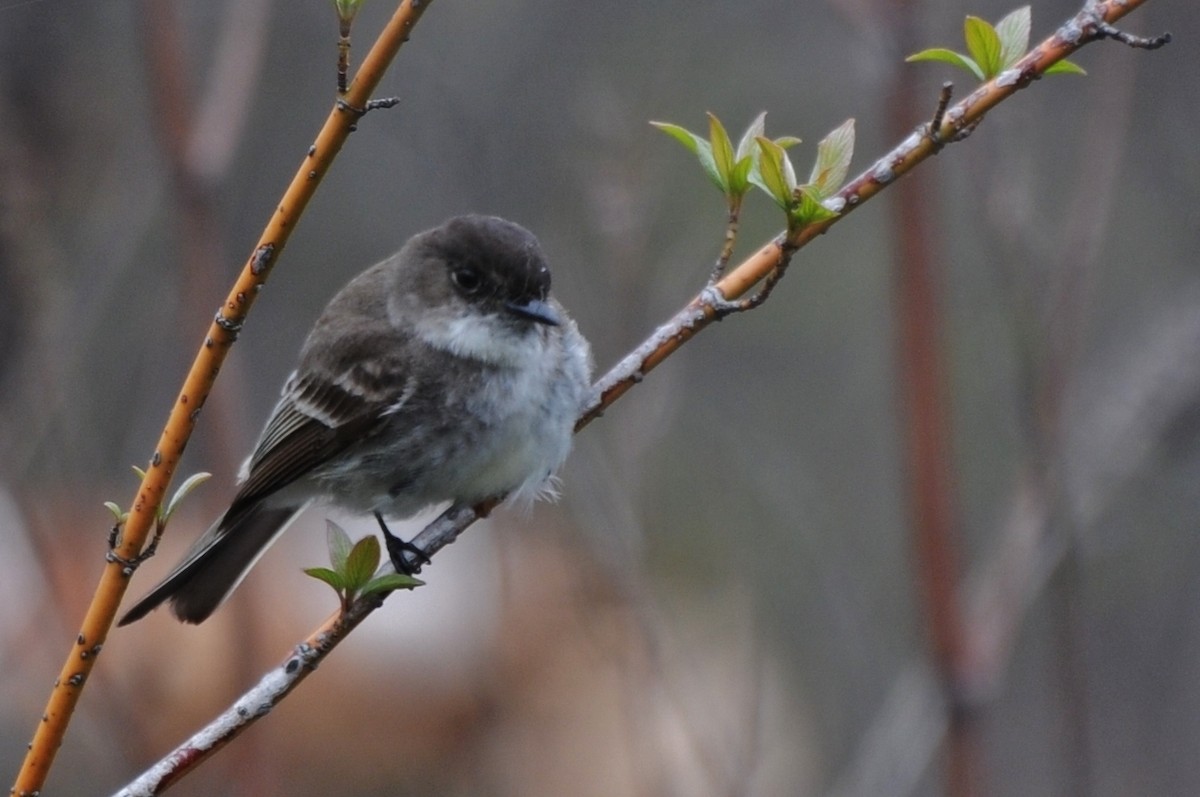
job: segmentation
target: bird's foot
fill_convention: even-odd
[[[391,532],[380,513],[375,511],[374,515],[381,529],[390,560],[397,573],[411,576],[417,574],[425,564],[429,564],[431,560],[427,554],[417,546],[410,542],[403,540]]]

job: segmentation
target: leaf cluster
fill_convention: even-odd
[[[1018,62],[1028,51],[1031,23],[1031,8],[1026,5],[1011,12],[994,25],[978,17],[967,15],[964,26],[964,34],[968,55],[945,48],[930,48],[909,56],[907,62],[930,61],[947,63],[970,73],[981,81],[991,80]],[[1086,74],[1085,70],[1070,61],[1062,60],[1047,68],[1044,74]]]
[[[817,157],[806,183],[800,184],[787,150],[802,141],[790,135],[772,139],[765,135],[765,112],[758,115],[745,130],[735,148],[723,124],[714,114],[709,113],[709,139],[704,138],[678,125],[661,122],[650,123],[681,143],[696,156],[702,168],[713,184],[725,195],[731,214],[736,214],[750,188],[757,187],[769,196],[787,215],[789,229],[836,216],[840,209],[833,202],[835,194],[845,180],[854,147],[854,119],[848,120],[818,143]]]
[[[156,535],[161,535],[162,531],[182,502],[192,491],[211,477],[211,473],[199,472],[184,480],[165,504],[160,504],[157,510],[155,519],[156,529]],[[123,525],[128,517],[128,512],[123,511],[119,505],[112,501],[108,501],[103,504],[113,515],[117,525]],[[134,471],[140,480],[145,480],[146,472],[138,466],[133,466]]]
[[[352,543],[346,532],[332,520],[327,520],[327,546],[331,567],[314,567],[303,570],[306,574],[328,584],[338,595],[344,611],[359,597],[388,593],[394,590],[421,586],[424,582],[411,576],[394,572],[388,563],[381,567],[381,548],[377,538],[370,535]]]

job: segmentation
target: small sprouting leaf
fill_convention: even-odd
[[[146,477],[146,471],[135,465],[132,466],[132,468],[138,478],[144,480]]]
[[[114,502],[110,501],[104,502],[104,506],[113,514],[115,522],[120,523],[124,521],[127,516],[121,507]]]
[[[761,137],[756,139],[760,147],[759,167],[756,174],[751,175],[751,179],[783,209],[788,210],[793,202],[794,175],[789,182],[787,171],[790,167],[790,162],[783,148],[771,140]]]
[[[827,197],[838,189],[845,180],[853,153],[855,140],[855,124],[853,119],[849,119],[818,142],[817,155],[809,180],[810,185],[816,186],[818,198]]]
[[[837,213],[824,206],[806,185],[798,191],[799,197],[798,203],[791,212],[791,216],[801,225],[837,217]]]
[[[967,15],[964,27],[964,31],[968,52],[983,74],[984,79],[989,79],[1001,72],[1001,44],[995,28],[988,22],[978,17]]]
[[[381,551],[378,539],[373,536],[366,536],[354,544],[346,559],[344,574],[348,587],[353,590],[359,590],[370,581],[379,565]]]
[[[907,57],[905,62],[933,61],[947,63],[970,73],[980,80],[986,79],[979,65],[969,57],[945,48],[930,48]]]
[[[1067,60],[1063,60],[1055,63],[1046,69],[1044,75],[1059,74],[1066,74],[1087,75],[1086,71],[1075,63]]]
[[[324,582],[340,593],[346,589],[346,581],[341,574],[329,568],[321,567],[305,568],[303,572],[308,575]]]
[[[730,185],[729,196],[740,200],[750,188],[750,174],[755,164],[753,156],[747,156],[737,161],[730,176]]]
[[[796,145],[802,143],[802,139],[794,136],[783,136],[778,138],[774,139],[774,143],[784,149],[786,149]]]
[[[998,22],[994,28],[1000,43],[1000,70],[1007,69],[1017,62],[1027,51],[1029,42],[1031,23],[1031,13],[1030,6],[1026,5],[1011,12]]]
[[[162,512],[162,519],[164,523],[169,520],[184,499],[198,486],[211,478],[211,474],[206,472],[199,472],[187,478],[179,487],[172,496],[166,507]]]
[[[735,159],[739,164],[746,158],[753,160],[757,153],[756,139],[765,136],[765,123],[766,111],[759,114],[750,124],[739,141],[735,154]]]
[[[716,169],[721,179],[721,187],[724,192],[729,192],[730,180],[734,164],[734,153],[732,144],[727,132],[718,118],[709,111],[710,142]]]
[[[411,589],[419,586],[423,586],[425,582],[412,576],[392,572],[375,576],[366,584],[362,587],[361,595],[370,595],[382,592],[389,592],[399,589]]]
[[[327,519],[327,547],[332,568],[339,573],[345,573],[348,557],[352,548],[352,544],[348,535],[339,525]]]
[[[353,20],[362,4],[363,0],[333,0],[339,19],[345,22],[349,22]]]
[[[707,141],[679,125],[663,122],[650,121],[651,125],[673,137],[685,146],[692,153],[698,155],[701,148],[707,145]]]
[[[681,143],[696,156],[705,172],[718,189],[724,192],[725,187],[715,163],[711,146],[708,141],[678,125],[660,122],[650,122],[650,124],[671,136]]]

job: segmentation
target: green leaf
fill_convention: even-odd
[[[774,143],[784,149],[786,149],[796,145],[802,143],[802,139],[794,136],[783,136],[778,138],[774,139]]]
[[[819,142],[816,160],[809,179],[809,183],[816,186],[818,195],[823,198],[835,192],[845,180],[853,153],[855,141],[855,126],[854,119],[849,119]]]
[[[353,590],[359,590],[370,581],[379,565],[381,554],[380,544],[377,538],[373,536],[368,536],[361,539],[353,546],[347,558],[344,572],[348,587]]]
[[[310,576],[326,583],[341,594],[346,588],[346,582],[341,574],[329,568],[321,567],[305,568],[304,573]]]
[[[995,28],[1000,44],[1000,70],[1007,69],[1017,62],[1027,51],[1029,42],[1031,23],[1031,7],[1027,5],[1012,11],[997,23]]]
[[[168,521],[184,499],[197,487],[206,481],[211,478],[211,474],[206,472],[199,472],[187,478],[179,487],[172,496],[168,503],[166,508],[162,513],[163,522]]]
[[[945,48],[931,48],[906,57],[906,62],[933,61],[946,63],[969,72],[981,81],[985,79],[983,72],[979,66],[970,57]]]
[[[651,125],[673,137],[686,147],[692,153],[698,155],[700,148],[708,145],[706,140],[692,133],[681,126],[670,123],[650,121]]]
[[[340,19],[347,22],[352,21],[357,13],[364,0],[334,0],[335,8]]]
[[[346,532],[337,524],[327,518],[327,547],[332,568],[339,573],[345,573],[347,566],[347,559],[352,548],[352,544]]]
[[[728,194],[730,187],[730,178],[734,165],[734,155],[732,143],[723,125],[715,115],[710,112],[707,115],[709,119],[711,149],[716,168],[721,180],[721,189]]]
[[[735,155],[736,161],[740,164],[743,159],[748,158],[752,160],[757,153],[756,139],[765,136],[765,123],[766,111],[759,114],[749,125],[739,141]]]
[[[1045,70],[1044,75],[1059,74],[1066,74],[1087,75],[1086,71],[1081,67],[1071,61],[1063,60],[1053,64]]]
[[[837,217],[838,214],[822,205],[809,186],[805,186],[800,189],[798,202],[791,214],[797,223],[801,225]]]
[[[983,79],[989,79],[1001,72],[1001,44],[995,28],[988,22],[978,17],[967,15],[964,27],[964,31],[968,52],[983,74]]]
[[[789,184],[784,164],[790,163],[783,148],[771,140],[761,137],[756,139],[760,149],[759,167],[755,184],[770,196],[785,211],[791,207],[793,183]]]
[[[368,595],[384,592],[389,592],[399,589],[410,589],[425,585],[423,581],[414,577],[402,574],[388,573],[373,578],[362,587],[361,594]]]
[[[139,479],[144,480],[146,477],[146,471],[135,465],[132,466],[132,468],[135,473]]]
[[[755,164],[753,156],[748,156],[738,160],[730,176],[730,187],[729,196],[738,198],[743,197],[750,187],[750,175]]]
[[[724,192],[725,187],[717,170],[713,155],[711,146],[708,141],[678,125],[660,122],[651,122],[650,124],[671,136],[681,143],[696,156],[705,172],[718,189]]]
[[[125,520],[127,516],[119,505],[112,501],[104,502],[104,506],[113,514],[115,522],[119,523]]]

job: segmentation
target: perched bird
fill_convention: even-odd
[[[239,489],[225,513],[196,541],[178,566],[120,619],[120,626],[137,620],[167,600],[178,619],[196,624],[210,616],[305,505],[317,500],[360,513],[399,519],[441,502],[469,504],[509,494],[527,499],[537,497],[569,452],[575,422],[590,393],[590,347],[560,304],[550,296],[550,272],[536,237],[522,227],[494,216],[461,216],[411,238],[397,253],[357,276],[330,301],[302,347],[299,361],[241,473]]]

